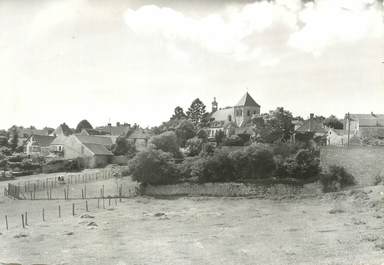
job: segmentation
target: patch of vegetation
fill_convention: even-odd
[[[320,184],[321,182],[323,192],[333,192],[338,191],[348,186],[355,185],[356,182],[354,176],[349,173],[346,171],[344,167],[336,166],[337,165],[333,165],[329,167],[328,172],[321,174],[320,179]]]

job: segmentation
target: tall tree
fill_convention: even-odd
[[[14,151],[15,151],[18,146],[18,141],[19,137],[18,132],[16,128],[15,128],[13,129],[12,130],[10,144],[11,149]]]
[[[186,115],[184,112],[183,108],[182,108],[179,106],[177,106],[174,110],[174,114],[172,115],[171,120],[175,120],[186,119],[187,116]]]
[[[80,121],[76,128],[75,132],[78,133],[79,133],[84,129],[93,129],[92,125],[86,120],[85,119],[81,121]]]
[[[325,118],[324,124],[325,126],[335,129],[343,129],[343,124],[339,119],[338,120],[336,116],[332,115],[331,116],[326,119]]]
[[[292,114],[288,111],[281,107],[279,107],[275,110],[271,111],[267,114],[262,115],[264,121],[259,120],[261,119],[254,120],[256,133],[261,142],[271,143],[278,142],[283,142],[289,140],[294,131],[294,126],[292,122],[293,118]]]
[[[185,147],[186,141],[192,138],[196,135],[196,132],[194,124],[191,121],[187,120],[182,120],[178,126],[177,127],[175,131],[177,137],[180,145],[181,147]]]
[[[205,125],[208,115],[206,111],[206,107],[202,101],[198,98],[193,101],[186,114],[187,114],[188,119],[190,119],[195,126],[198,127],[202,127]]]

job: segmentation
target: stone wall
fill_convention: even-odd
[[[355,146],[345,147],[328,146],[321,148],[320,155],[321,166],[326,169],[331,165],[335,165],[342,166],[347,169],[347,171],[353,174],[360,186],[368,186],[373,185],[375,177],[379,175],[384,176],[384,147],[376,146]]]
[[[149,185],[142,189],[143,195],[154,196],[210,196],[231,197],[242,196],[240,197],[249,196],[263,197],[284,196],[291,196],[300,194],[304,191],[302,187],[290,185],[279,184],[267,186],[253,184],[233,183],[211,183],[201,184],[181,183],[179,184],[169,185],[153,186]]]

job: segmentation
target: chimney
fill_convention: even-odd
[[[120,122],[117,122],[116,125],[118,128],[120,126]]]
[[[376,117],[374,113],[372,112],[371,111],[371,116]]]
[[[312,132],[313,128],[313,124],[314,114],[312,113],[310,113],[309,126],[309,131]]]
[[[216,100],[216,97],[214,97],[214,101],[212,103],[212,113],[217,111],[218,109],[218,104]]]
[[[111,123],[108,123],[108,127],[111,127],[112,126]]]

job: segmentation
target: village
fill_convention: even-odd
[[[169,120],[154,128],[142,128],[137,124],[119,123],[96,127],[83,119],[74,130],[63,123],[55,129],[48,128],[40,129],[14,126],[1,132],[1,187],[5,190],[1,199],[1,209],[5,219],[1,229],[2,242],[23,245],[23,254],[12,253],[4,244],[0,256],[12,262],[16,259],[21,264],[33,262],[54,263],[55,258],[33,256],[34,251],[25,245],[42,237],[36,244],[51,244],[50,251],[60,252],[47,233],[53,227],[66,238],[74,236],[76,244],[82,244],[81,235],[88,230],[110,229],[120,221],[118,213],[142,220],[153,229],[158,219],[165,225],[173,219],[183,218],[185,225],[193,225],[186,219],[198,215],[209,223],[211,214],[222,220],[224,227],[242,227],[232,223],[244,221],[243,229],[251,229],[250,217],[239,209],[261,208],[275,216],[271,224],[287,215],[294,214],[299,206],[303,213],[319,210],[318,223],[329,237],[313,238],[317,244],[334,244],[332,231],[347,229],[335,243],[357,236],[349,229],[358,226],[357,232],[362,239],[358,242],[340,243],[328,259],[351,247],[360,251],[344,264],[357,263],[366,258],[380,261],[384,245],[380,225],[376,224],[383,216],[382,200],[384,175],[380,160],[384,158],[383,138],[384,114],[357,114],[347,113],[343,120],[332,116],[326,118],[312,114],[306,119],[295,117],[282,106],[266,113],[247,91],[234,106],[220,108],[216,97],[209,112],[202,101],[195,99],[185,113],[179,105]],[[280,255],[277,264],[286,260],[296,261],[294,252],[306,247],[299,243],[297,250],[293,248],[288,254]],[[180,254],[161,255],[166,264],[176,264]],[[187,212],[179,208],[183,205],[198,203],[200,209]],[[221,257],[224,263],[243,259],[237,254]],[[228,212],[214,204],[218,200],[235,207]],[[293,235],[300,228],[291,228],[275,237]],[[199,233],[213,233],[213,228],[199,228]],[[204,262],[199,255],[190,253],[197,263]],[[298,260],[307,264],[309,256],[303,254]],[[361,246],[370,249],[365,257],[361,252]],[[244,215],[239,219],[225,219],[233,215]],[[313,222],[300,216],[302,224]],[[64,254],[60,259],[76,262]],[[174,202],[158,198],[179,198]],[[221,240],[216,239],[214,245],[204,244],[213,248]],[[86,250],[94,254],[86,257],[99,257],[94,251]],[[255,243],[251,238],[241,244]],[[267,261],[268,256],[261,256],[259,260]],[[98,240],[94,238],[87,233],[88,240]],[[115,259],[126,260],[122,254]],[[281,205],[290,210],[280,211]],[[133,225],[130,229],[143,229]],[[165,236],[154,231],[157,237]],[[111,263],[108,258],[101,263]],[[234,241],[239,234],[233,233]],[[136,252],[137,258],[144,258]],[[106,209],[110,214],[103,214]],[[62,228],[57,228],[58,221]]]

